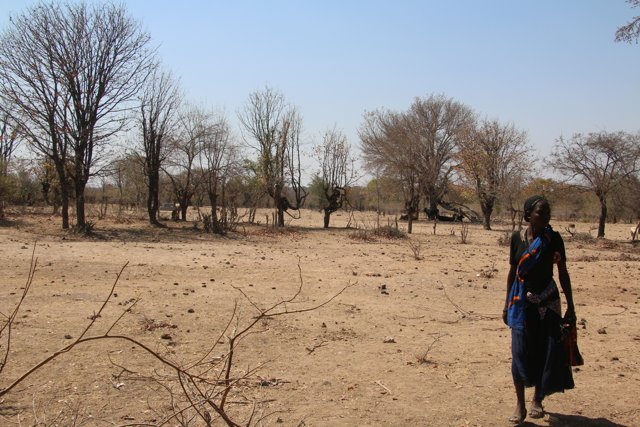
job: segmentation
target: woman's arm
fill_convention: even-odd
[[[503,322],[507,325],[507,312],[509,300],[509,294],[516,275],[516,265],[511,264],[510,269],[508,274],[507,281],[505,301],[503,311]]]
[[[567,306],[567,310],[565,316],[569,320],[575,321],[575,308],[572,293],[571,282],[566,263],[566,259],[560,259],[557,264],[558,268],[558,272],[560,284],[566,299]]]

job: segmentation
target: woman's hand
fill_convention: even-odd
[[[563,318],[563,323],[568,324],[574,325],[576,324],[576,320],[575,309],[571,307],[567,309]]]

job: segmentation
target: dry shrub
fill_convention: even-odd
[[[491,266],[481,270],[479,274],[478,272],[479,277],[488,278],[493,278],[498,271],[500,271],[496,268],[496,264],[494,260]]]
[[[365,241],[369,242],[374,241],[379,238],[398,240],[407,238],[407,234],[403,231],[393,226],[386,225],[388,226],[382,226],[371,229],[361,229],[357,230],[349,235],[349,237],[355,240]]]
[[[395,227],[387,225],[388,226],[382,226],[378,228],[371,230],[374,235],[378,237],[390,239],[405,239],[407,236],[405,232]]]
[[[300,232],[298,228],[294,227],[273,227],[269,226],[267,227],[261,228],[250,234],[270,237],[287,236],[297,236]]]
[[[571,240],[584,243],[594,243],[596,239],[590,233],[586,232],[576,232],[571,238]]]
[[[469,231],[469,227],[468,223],[463,222],[462,224],[461,222],[460,239],[460,243],[462,244],[466,244],[468,240]]]
[[[499,246],[509,246],[511,241],[511,232],[506,231],[502,235],[498,237],[497,242]]]
[[[423,256],[421,255],[422,245],[418,240],[408,239],[407,238],[407,243],[409,247],[413,254],[415,260],[422,260]]]
[[[371,242],[376,240],[374,236],[366,230],[364,229],[357,229],[349,234],[349,237],[354,240],[366,242]]]

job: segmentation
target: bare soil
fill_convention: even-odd
[[[4,388],[37,363],[79,336],[103,303],[122,268],[126,265],[111,299],[91,330],[101,335],[137,298],[141,299],[120,321],[112,333],[129,336],[182,365],[196,359],[219,341],[214,353],[224,354],[223,332],[237,302],[241,328],[261,309],[293,296],[302,283],[301,295],[288,311],[319,305],[349,285],[335,300],[317,310],[275,317],[261,323],[238,347],[234,368],[239,374],[255,369],[235,390],[229,411],[239,422],[247,419],[254,403],[263,425],[306,426],[504,426],[516,405],[510,373],[510,332],[500,318],[508,269],[508,247],[497,243],[509,235],[510,224],[496,223],[492,232],[470,224],[467,244],[461,243],[461,224],[439,223],[434,233],[433,224],[418,220],[409,239],[364,238],[346,224],[372,230],[378,222],[375,215],[334,213],[330,230],[322,230],[322,213],[304,210],[301,219],[291,219],[285,232],[272,232],[263,225],[268,213],[260,212],[261,225],[244,225],[226,237],[207,235],[189,223],[166,222],[168,229],[153,228],[138,218],[98,220],[95,235],[86,237],[60,230],[60,218],[37,212],[14,212],[0,228],[0,312],[6,316],[14,309],[26,284],[33,248],[38,263],[32,285],[13,326],[8,362],[0,377],[0,388]],[[640,426],[640,328],[640,248],[629,244],[629,224],[607,224],[607,240],[572,239],[565,230],[566,223],[551,222],[564,235],[579,321],[579,346],[587,364],[574,370],[576,389],[550,396],[545,402],[546,416],[540,420],[526,419],[529,426]],[[0,425],[152,425],[171,409],[169,395],[157,382],[170,373],[144,352],[124,340],[98,340],[72,348],[35,372],[0,400]],[[577,223],[578,233],[594,233],[595,224]],[[394,224],[393,218],[381,217],[382,225]]]

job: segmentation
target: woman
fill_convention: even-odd
[[[531,418],[542,418],[544,414],[542,402],[547,395],[574,387],[570,365],[567,363],[561,337],[561,326],[568,323],[575,324],[575,312],[569,275],[567,270],[564,243],[560,235],[550,227],[550,204],[543,196],[532,196],[524,203],[524,219],[530,224],[524,231],[514,233],[511,240],[510,259],[511,266],[508,277],[507,294],[502,319],[512,328],[512,373],[517,399],[515,414],[508,420],[515,424],[522,424],[527,414],[525,403],[525,387],[535,386],[535,390],[528,413]],[[561,306],[558,288],[553,278],[553,264],[557,265],[560,284],[566,300],[567,310],[563,320],[561,316]]]

